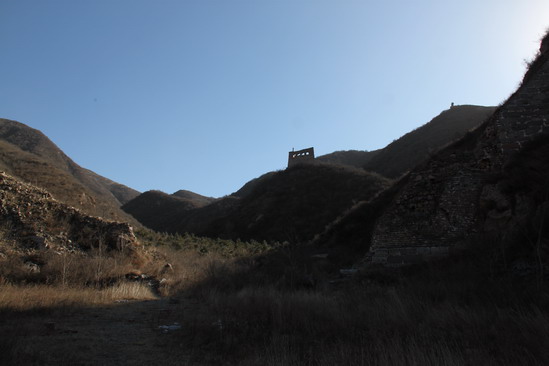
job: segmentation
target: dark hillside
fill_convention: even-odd
[[[205,206],[204,201],[192,199],[194,194],[182,194],[180,190],[178,195],[170,195],[160,191],[152,190],[143,193],[124,205],[122,209],[131,215],[144,225],[157,231],[164,232],[173,232],[175,227],[179,222],[178,218],[190,210]],[[181,195],[192,198],[189,199],[181,197]]]
[[[352,263],[356,258],[367,251],[371,244],[373,231],[378,220],[388,206],[392,204],[401,189],[410,183],[410,174],[405,174],[392,186],[368,202],[361,202],[332,222],[323,233],[316,238],[313,244],[318,247],[338,247],[337,254],[338,259]],[[442,116],[452,110],[447,110],[427,124],[397,140],[382,150],[378,156],[395,156],[399,154],[386,150],[396,148],[410,146],[406,142],[414,141],[413,137],[418,137],[421,132],[429,131],[432,126],[426,127],[430,124],[435,123],[434,130],[438,127],[435,125],[443,121]],[[457,151],[471,150],[483,130],[484,126],[466,134],[460,139],[444,148],[435,155],[435,157],[452,155]],[[420,169],[430,162],[420,163],[415,169]],[[422,142],[417,138],[415,142]],[[431,191],[427,190],[426,195]],[[403,144],[398,143],[402,140]]]
[[[495,107],[489,107],[466,105],[453,107],[443,112],[432,120],[424,125],[394,141],[383,149],[368,151],[351,150],[345,151],[338,151],[317,157],[316,160],[323,162],[357,167],[376,172],[390,178],[396,178],[420,163],[447,144],[460,138],[468,131],[478,126],[490,115],[494,112]]]
[[[181,233],[188,232],[205,236],[248,240],[246,239],[277,241],[303,242],[310,239],[340,214],[351,207],[355,202],[372,198],[375,194],[389,186],[390,181],[378,175],[358,169],[324,164],[300,165],[283,171],[269,173],[247,184],[240,191],[241,197],[234,195],[222,198],[204,207],[193,209],[172,197],[155,193],[146,206],[138,198],[125,205],[124,209],[145,224],[156,230]],[[160,216],[152,220],[144,214],[154,205],[159,204],[153,208]]]
[[[120,209],[120,205],[139,195],[137,191],[98,175],[91,171],[81,167],[64,154],[61,150],[42,133],[21,123],[0,118],[0,168],[14,176],[48,190],[59,200],[83,210],[92,215],[126,221],[132,219]]]
[[[483,124],[460,140],[439,151],[423,163],[417,166],[405,176],[406,181],[395,193],[376,220],[370,235],[371,246],[367,257],[372,263],[399,266],[455,254],[467,250],[482,250],[490,247],[497,248],[497,253],[485,263],[496,271],[516,271],[519,265],[542,279],[549,267],[549,249],[546,230],[548,201],[547,186],[549,115],[547,104],[549,97],[549,50],[546,46],[549,34],[544,40],[537,58],[533,61],[520,86]]]
[[[373,171],[390,178],[397,178],[417,165],[444,146],[463,137],[466,132],[477,127],[495,112],[496,107],[490,107],[467,105],[453,107],[443,112],[428,123],[401,137],[382,149],[363,166],[366,170]]]
[[[171,195],[181,198],[190,202],[196,207],[201,207],[211,203],[217,199],[214,199],[216,198],[203,196],[199,194],[186,190],[179,190],[174,193]]]
[[[326,225],[363,198],[368,200],[383,187],[388,187],[388,181],[380,182],[381,177],[356,168],[345,168],[344,165],[367,166],[370,170],[396,177],[424,160],[433,152],[453,140],[462,137],[465,132],[477,126],[494,111],[493,107],[457,106],[442,113],[427,124],[404,136],[383,149],[374,151],[341,151],[319,157],[318,162],[326,161],[335,163],[303,166],[278,172],[271,172],[252,180],[230,196],[201,208],[194,209],[190,206],[164,196],[155,196],[155,214],[147,214],[148,207],[153,207],[152,203],[132,202],[123,208],[146,225],[156,230],[172,232],[190,232],[200,235],[247,239],[289,241],[305,241],[324,231]]]
[[[368,201],[360,201],[328,225],[323,232],[319,233],[311,243],[316,249],[321,248],[330,252],[331,260],[348,265],[356,263],[357,258],[363,257],[371,244],[371,237],[374,226],[377,220],[387,206],[391,203],[398,191],[408,180],[408,176],[406,175],[390,187],[381,192],[372,199]]]
[[[244,197],[248,195],[258,186],[262,184],[276,174],[276,172],[269,172],[257,178],[253,179],[248,182],[243,186],[236,192],[232,194],[233,196],[240,197]]]
[[[381,151],[381,150],[365,151],[354,150],[340,151],[336,151],[332,153],[316,157],[318,158],[315,159],[321,162],[334,164],[351,166],[355,167],[360,168],[364,167],[368,162]]]
[[[139,194],[139,192],[122,184],[110,180],[110,179],[100,176],[96,174],[89,170],[90,174],[94,175],[99,182],[103,183],[119,202],[122,205],[128,202]]]
[[[356,202],[370,199],[379,192],[389,186],[390,182],[381,176],[356,169],[329,165],[318,164],[297,166],[278,173],[272,176],[262,184],[257,186],[250,194],[243,199],[234,221],[236,227],[240,227],[250,238],[259,237],[263,239],[287,240],[291,242],[309,240],[342,212],[350,208]]]
[[[182,233],[189,233],[216,238],[244,238],[248,236],[236,230],[234,225],[233,218],[238,212],[241,206],[241,198],[234,196],[226,196],[207,205],[184,213],[174,218],[178,222],[168,231]]]

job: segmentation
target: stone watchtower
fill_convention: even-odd
[[[315,158],[314,153],[314,148],[312,147],[310,148],[309,148],[297,151],[292,150],[289,154],[288,161],[288,168],[298,164],[306,164],[313,163]]]

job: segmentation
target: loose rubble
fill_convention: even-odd
[[[13,244],[2,249],[3,254],[11,250],[29,253],[34,250],[53,250],[61,253],[98,248],[106,250],[133,251],[137,249],[139,245],[130,225],[125,223],[116,222],[90,216],[77,209],[57,201],[45,190],[20,181],[3,172],[0,172],[0,230],[2,241]]]

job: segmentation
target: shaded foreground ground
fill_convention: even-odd
[[[89,288],[45,284],[0,284],[0,365],[315,365],[546,365],[549,358],[549,294],[545,267],[532,265],[518,272],[491,251],[480,252],[400,270],[367,269],[350,279],[340,277],[327,263],[309,261],[283,248],[267,256],[224,258],[207,254],[193,256],[180,251],[179,261],[173,262],[174,271],[166,274],[167,282],[173,287],[161,289],[165,297],[157,298],[146,286],[122,281],[113,286]],[[160,326],[180,324],[180,329],[163,331]]]
[[[0,364],[7,365],[180,365],[192,364],[197,365],[196,360],[189,364],[192,354],[192,348],[180,343],[181,347],[176,347],[173,338],[176,331],[163,331],[159,326],[179,323],[188,328],[192,318],[187,313],[196,313],[198,306],[197,301],[187,300],[176,303],[165,298],[163,299],[126,302],[97,307],[64,307],[18,312],[0,312],[0,333],[4,334],[1,346]]]
[[[549,355],[549,319],[547,290],[521,293],[505,286],[479,294],[466,279],[461,286],[432,278],[420,288],[409,282],[377,275],[362,277],[361,283],[340,283],[333,290],[283,290],[273,287],[246,286],[238,290],[210,287],[195,298],[177,297],[85,307],[64,306],[26,311],[1,311],[0,316],[0,364],[7,365],[364,365],[545,365]],[[180,324],[181,329],[163,331],[160,326]],[[503,284],[487,280],[481,287]]]

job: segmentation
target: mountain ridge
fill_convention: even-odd
[[[283,241],[307,241],[324,231],[327,225],[345,211],[364,198],[369,199],[374,196],[373,192],[363,195],[358,191],[347,193],[344,205],[338,205],[334,212],[322,218],[304,207],[323,206],[319,203],[328,197],[332,197],[349,188],[343,176],[349,174],[346,179],[356,176],[368,176],[375,180],[385,179],[384,188],[388,187],[390,181],[376,170],[385,172],[382,168],[374,169],[370,172],[361,166],[354,167],[347,164],[351,159],[357,166],[376,159],[383,162],[386,155],[398,160],[405,160],[400,167],[401,171],[413,168],[414,164],[422,161],[428,154],[428,150],[441,148],[452,140],[465,134],[471,127],[477,125],[494,111],[494,107],[463,105],[442,112],[424,125],[394,141],[385,148],[369,152],[363,151],[349,151],[337,152],[317,158],[313,164],[301,165],[295,170],[293,166],[283,171],[269,172],[249,181],[231,195],[216,201],[212,201],[202,207],[195,207],[161,192],[147,192],[121,207],[143,224],[155,230],[180,233],[189,232],[199,235],[237,239],[251,239]],[[306,229],[304,236],[297,228],[302,217],[316,216],[323,225],[312,225],[318,232]],[[323,192],[314,199],[290,209],[288,202],[301,200],[300,195],[312,197],[318,192]],[[324,186],[320,186],[306,174],[319,174],[316,178],[324,182]],[[284,182],[280,177],[293,181],[296,187]],[[325,175],[333,174],[332,179],[338,183],[329,182]],[[423,135],[434,141],[421,142]],[[410,146],[414,148],[415,156],[410,157]],[[293,222],[281,218],[285,215],[293,218]],[[291,178],[292,174],[298,175],[299,171],[300,179]],[[301,184],[307,180],[308,186]],[[285,187],[282,191],[277,185]],[[278,216],[270,211],[279,212]],[[382,162],[375,166],[382,167]],[[359,190],[358,186],[351,189]],[[293,196],[286,193],[293,192]],[[467,116],[465,121],[460,120]]]
[[[130,221],[135,224],[135,220],[120,209],[121,204],[137,196],[139,192],[81,167],[73,161],[43,133],[20,122],[0,118],[0,168],[18,178],[46,189],[58,199],[68,204],[81,209],[93,215],[124,221]]]
[[[384,148],[363,166],[367,170],[371,170],[390,178],[397,178],[425,160],[447,145],[462,138],[467,132],[479,126],[494,113],[497,107],[490,107],[471,105],[458,105],[444,111],[425,124],[407,133]]]
[[[370,203],[364,203],[348,214],[342,217],[317,241],[317,245],[334,245],[342,240],[368,251],[364,264],[375,264],[393,267],[418,263],[432,259],[438,259],[460,253],[476,256],[485,250],[493,250],[496,257],[486,259],[508,270],[518,262],[529,271],[542,276],[549,266],[549,240],[547,208],[547,184],[549,178],[549,109],[546,104],[549,99],[549,33],[546,33],[539,53],[528,69],[520,86],[485,122],[459,140],[444,148],[406,174],[389,190]]]
[[[246,184],[234,194],[214,201],[202,207],[194,208],[188,206],[178,198],[162,193],[147,192],[137,197],[122,207],[146,226],[156,230],[183,233],[188,232],[198,235],[231,239],[281,241],[304,241],[311,238],[342,211],[351,206],[355,200],[368,199],[389,185],[389,180],[376,174],[353,168],[326,164],[314,164],[312,165],[300,165],[281,171],[268,173]],[[146,208],[155,207],[157,214],[149,215]]]
[[[491,107],[472,105],[456,105],[443,111],[428,122],[396,139],[385,147],[377,150],[369,151],[351,150],[335,152],[317,157],[318,161],[354,166],[378,173],[392,179],[399,177],[448,144],[460,138],[472,129],[477,127],[496,110],[496,107]]]

